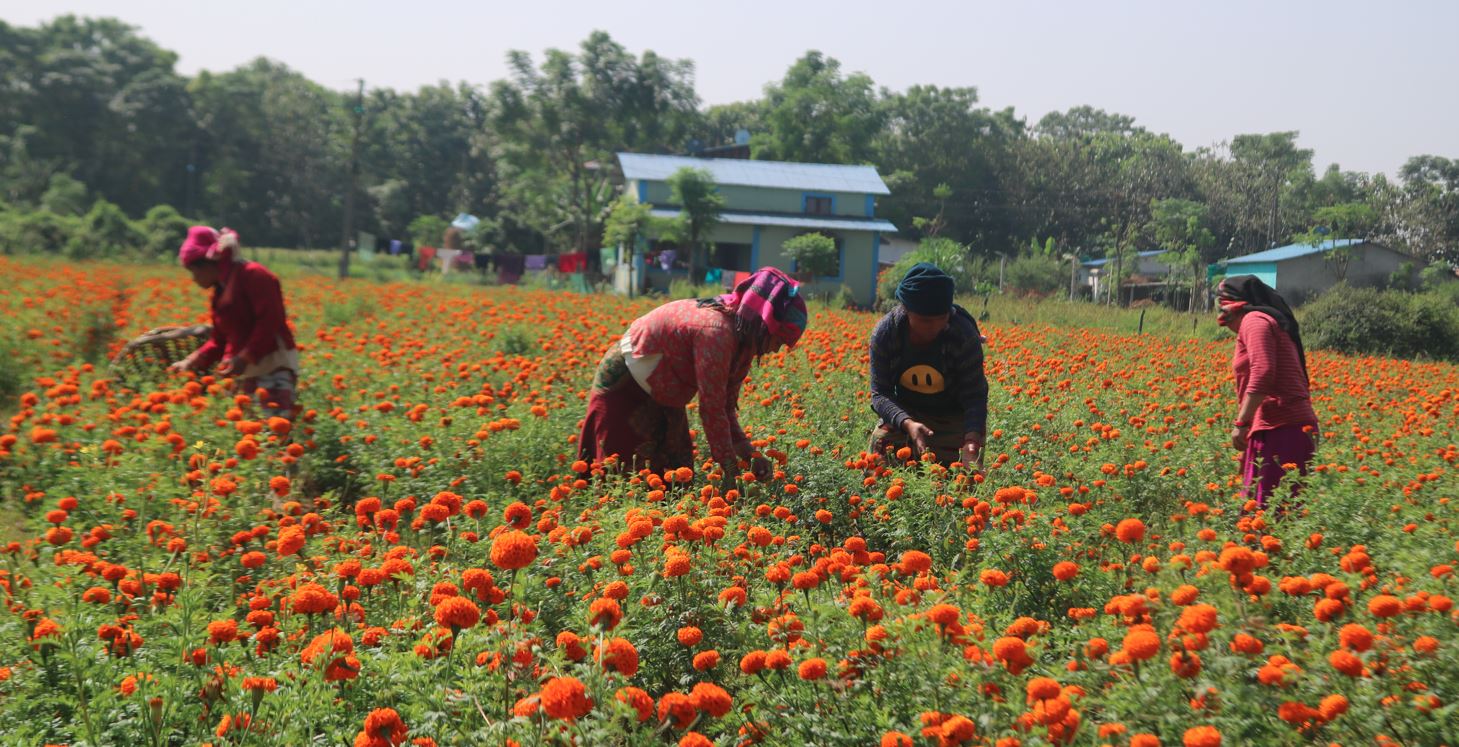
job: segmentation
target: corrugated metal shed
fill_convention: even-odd
[[[1081,262],[1082,266],[1087,268],[1100,267],[1112,261],[1112,258],[1102,258]],[[1167,253],[1168,250],[1149,250],[1136,253],[1138,258],[1144,258],[1156,256]]]
[[[873,166],[820,164],[732,159],[715,159],[645,154],[617,153],[626,180],[664,181],[677,170],[685,167],[707,169],[718,184],[769,188],[881,195],[891,194]]]
[[[798,228],[872,232],[897,232],[894,224],[882,219],[865,219],[816,216],[800,216],[772,213],[757,213],[725,212],[720,215],[720,223],[736,225],[780,226]],[[658,208],[651,211],[652,217],[665,218],[675,218],[681,213],[676,209]]]
[[[1362,244],[1367,242],[1361,239],[1335,239],[1324,241],[1317,245],[1307,244],[1292,244],[1238,257],[1226,259],[1226,265],[1268,262],[1277,262],[1296,258],[1327,251],[1340,247]]]

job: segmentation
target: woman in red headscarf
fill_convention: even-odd
[[[1232,447],[1243,453],[1242,468],[1245,494],[1264,509],[1288,471],[1284,465],[1294,465],[1300,474],[1306,475],[1319,438],[1319,422],[1311,404],[1307,364],[1298,323],[1289,305],[1277,292],[1253,275],[1229,276],[1218,285],[1219,324],[1236,332],[1237,338],[1232,364],[1240,403],[1231,434]],[[1293,484],[1290,493],[1295,496],[1298,487]]]
[[[179,260],[199,287],[211,290],[212,336],[203,346],[171,367],[175,370],[204,371],[223,361],[219,374],[236,379],[240,391],[256,396],[267,414],[288,416],[293,413],[299,368],[297,347],[289,327],[279,278],[258,263],[234,259],[238,244],[237,234],[226,227],[221,233],[207,226],[193,226],[179,250]]]
[[[736,415],[741,385],[756,358],[795,345],[807,325],[807,310],[796,283],[778,269],[764,267],[743,281],[731,293],[711,299],[690,299],[667,303],[634,321],[623,336],[609,347],[596,372],[579,441],[579,458],[600,464],[616,455],[620,466],[664,471],[694,465],[693,444],[685,408],[697,395],[704,434],[715,462],[725,470],[726,483],[732,482],[740,459],[748,462],[758,480],[769,477],[773,470],[768,460],[756,455]]]

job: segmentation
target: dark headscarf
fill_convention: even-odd
[[[955,287],[953,279],[933,264],[921,261],[909,269],[896,290],[896,297],[909,312],[929,316],[935,316],[948,313],[952,310]]]
[[[1218,287],[1218,295],[1223,299],[1247,302],[1244,311],[1258,311],[1271,316],[1294,343],[1305,375],[1307,368],[1305,351],[1300,334],[1299,326],[1293,311],[1287,303],[1275,290],[1253,275],[1239,275],[1225,278]]]

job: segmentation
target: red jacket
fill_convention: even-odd
[[[288,325],[280,282],[276,276],[260,264],[253,262],[236,262],[230,269],[225,280],[212,291],[211,312],[213,329],[211,339],[196,352],[199,368],[210,368],[222,359],[242,355],[250,364],[279,349],[281,339],[285,350],[297,347]]]

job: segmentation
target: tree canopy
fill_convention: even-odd
[[[31,28],[0,23],[0,207],[52,215],[28,226],[85,217],[101,199],[136,221],[156,205],[172,206],[173,214],[236,227],[252,245],[333,246],[343,222],[355,124],[360,123],[355,225],[386,236],[404,236],[419,217],[471,212],[489,221],[483,240],[516,251],[582,251],[602,245],[621,181],[614,153],[621,151],[673,154],[732,143],[738,130],[748,130],[753,158],[876,166],[892,190],[876,206],[906,237],[947,237],[983,256],[1012,255],[1054,239],[1063,252],[1114,257],[1172,240],[1190,250],[1178,217],[1199,214],[1201,259],[1238,255],[1299,239],[1317,226],[1363,234],[1425,259],[1459,262],[1459,155],[1415,154],[1393,179],[1330,167],[1319,175],[1297,132],[1237,133],[1221,145],[1193,150],[1123,114],[1083,104],[1030,122],[1011,108],[992,110],[980,104],[976,88],[923,85],[892,91],[820,51],[808,51],[754,100],[702,107],[695,89],[693,62],[628,49],[601,30],[591,33],[576,49],[509,52],[509,76],[486,85],[443,82],[406,92],[366,86],[363,96],[322,86],[277,61],[260,58],[227,71],[180,75],[175,55],[115,19],[63,16]]]

